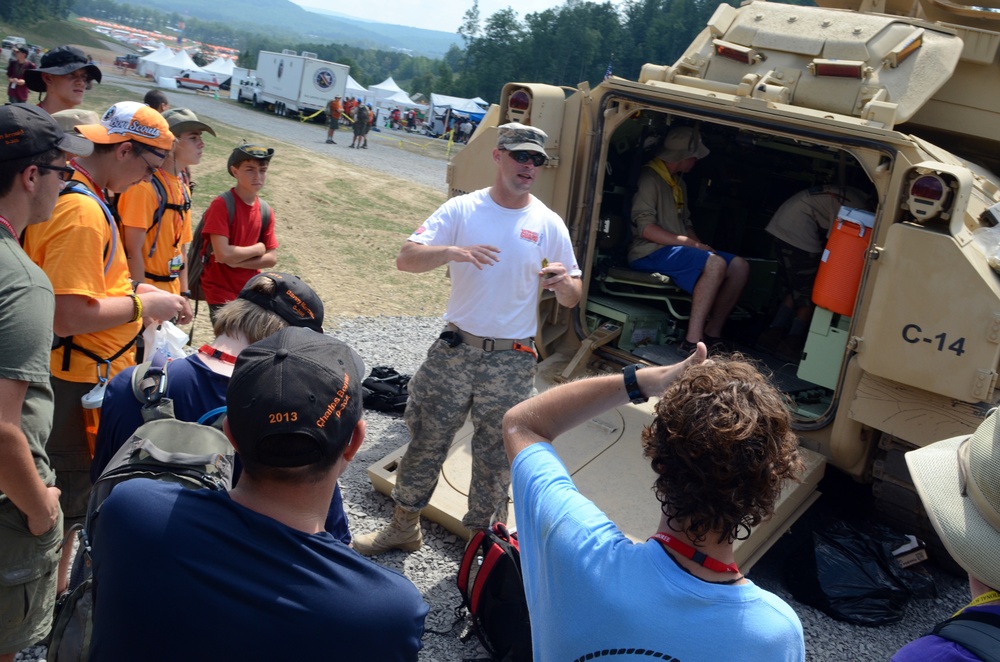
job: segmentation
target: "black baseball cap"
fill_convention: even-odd
[[[291,326],[304,327],[322,334],[323,328],[324,309],[322,301],[313,289],[301,280],[298,276],[277,272],[263,272],[251,278],[240,292],[238,296],[278,315]],[[262,278],[271,279],[275,285],[272,295],[254,289],[254,285]]]
[[[288,327],[244,349],[239,355],[227,391],[227,412],[228,424],[239,451],[246,461],[266,466],[284,468],[307,466],[340,457],[362,415],[362,381],[365,370],[361,357],[346,344],[332,336],[299,327]]]
[[[102,74],[99,68],[91,62],[81,50],[72,46],[58,46],[42,56],[39,68],[27,70],[24,75],[25,84],[31,91],[42,92],[46,91],[46,86],[41,74],[46,73],[53,75],[65,75],[86,67],[89,80],[96,80],[99,84],[102,79]]]
[[[78,135],[67,134],[57,121],[45,111],[36,106],[27,104],[11,104],[0,106],[0,141],[4,145],[0,152],[0,161],[5,162],[37,155],[54,148],[79,156],[87,156],[93,152],[93,142]]]

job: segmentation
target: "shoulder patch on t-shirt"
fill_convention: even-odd
[[[413,234],[418,235],[423,233],[426,229],[424,225],[421,225],[415,230]]]
[[[540,234],[536,232],[526,229],[521,229],[520,234],[520,238],[537,244],[540,240]]]

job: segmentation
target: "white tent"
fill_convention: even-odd
[[[232,76],[235,66],[235,61],[227,58],[219,57],[201,69],[204,71],[219,74],[219,79],[223,80]]]
[[[369,94],[368,90],[362,86],[349,75],[345,91],[345,95],[349,97],[359,97],[365,100]]]
[[[488,102],[479,97],[468,99],[431,93],[431,109],[434,115],[440,115],[451,109],[452,113],[458,116],[465,117],[470,117],[473,121],[480,122],[489,106]]]
[[[172,58],[174,54],[170,48],[165,46],[139,59],[137,69],[137,73],[142,76],[151,75],[155,75],[155,65]]]
[[[180,50],[168,60],[156,63],[154,76],[158,79],[161,78],[171,78],[175,77],[185,70],[196,71],[202,71],[193,61],[186,51]]]
[[[417,103],[411,100],[407,94],[401,91],[388,96],[377,97],[377,103],[380,107],[387,108],[397,107],[410,108],[426,108],[426,105]]]
[[[376,100],[390,97],[396,94],[401,93],[409,99],[409,95],[401,88],[396,83],[392,77],[390,76],[380,84],[369,87],[369,92],[374,96]]]

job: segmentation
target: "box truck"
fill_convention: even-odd
[[[315,53],[304,52],[300,55],[287,49],[280,53],[261,51],[258,56],[256,72],[257,86],[252,91],[253,106],[268,106],[278,115],[310,114],[321,110],[336,96],[344,96],[350,67],[346,65],[320,60]],[[249,90],[244,90],[245,97]]]

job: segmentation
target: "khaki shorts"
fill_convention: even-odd
[[[27,529],[26,518],[8,499],[0,496],[0,652],[17,652],[38,642],[47,636],[51,627],[56,595],[57,570],[63,531],[62,515],[54,528],[41,536],[33,536]]]

